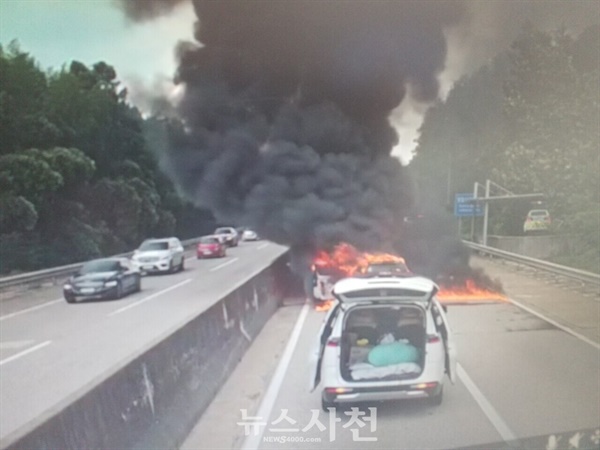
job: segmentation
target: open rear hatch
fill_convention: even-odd
[[[421,305],[386,305],[379,303],[374,305],[354,306],[347,314],[342,332],[340,366],[342,377],[348,381],[387,381],[417,378],[423,371],[425,357],[426,335],[426,313]]]
[[[427,335],[426,330],[426,311],[438,289],[437,285],[428,279],[420,277],[400,278],[390,277],[367,279],[348,279],[338,282],[334,289],[334,295],[348,311],[342,332],[340,367],[343,378],[349,381],[386,381],[417,378],[423,371]]]
[[[428,308],[434,296],[440,288],[432,281],[426,278],[420,277],[408,277],[404,278],[392,277],[388,278],[373,278],[369,279],[361,278],[349,278],[339,281],[335,286],[333,292],[334,297],[343,304],[347,305],[360,303],[365,304],[373,304],[378,303],[393,304],[412,303],[421,304],[424,308]]]

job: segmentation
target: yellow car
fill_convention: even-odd
[[[528,213],[523,227],[524,233],[529,233],[533,232],[546,231],[549,229],[551,221],[550,215],[547,210],[539,209],[535,209],[537,210],[532,210]]]

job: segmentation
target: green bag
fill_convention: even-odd
[[[395,342],[388,344],[382,344],[375,347],[369,352],[368,358],[368,362],[374,366],[378,367],[411,362],[417,362],[419,357],[419,352],[417,348],[409,344],[400,342]]]

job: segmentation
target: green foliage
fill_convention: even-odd
[[[35,226],[38,219],[38,215],[35,206],[25,198],[21,196],[17,196],[5,194],[0,197],[0,229],[5,233],[11,233],[21,231],[31,231]]]
[[[64,183],[63,177],[46,162],[38,150],[31,150],[26,152],[8,154],[0,157],[0,191],[7,194],[15,196],[23,196],[37,207],[41,206],[45,196],[58,190]]]
[[[128,251],[148,237],[178,234],[182,238],[197,236],[204,224],[213,222],[210,213],[199,211],[180,199],[171,183],[160,171],[158,164],[160,149],[150,148],[147,137],[165,134],[160,121],[143,119],[138,110],[127,103],[126,90],[120,87],[114,68],[102,61],[89,67],[76,60],[58,71],[46,73],[41,70],[34,59],[13,42],[6,49],[0,46],[0,204],[0,272],[30,270]]]
[[[549,209],[554,222],[552,231],[571,235],[577,241],[567,259],[580,261],[579,265],[598,270],[596,257],[600,252],[600,243],[597,238],[600,228],[600,218],[588,211],[597,211],[600,200],[600,126],[600,26],[591,27],[575,39],[562,29],[547,33],[527,25],[507,53],[474,74],[459,81],[448,97],[447,101],[432,108],[426,116],[413,168],[418,176],[420,190],[439,204],[452,201],[455,192],[471,192],[474,181],[492,180],[516,193],[545,193],[545,208]],[[490,228],[498,233],[521,234],[526,212],[533,207],[530,203],[491,206]]]

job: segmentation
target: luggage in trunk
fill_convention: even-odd
[[[418,377],[422,371],[425,353],[426,336],[425,319],[424,313],[418,307],[410,306],[395,307],[377,306],[356,307],[348,315],[342,335],[341,362],[341,371],[343,378],[349,381],[374,381],[408,379]]]

